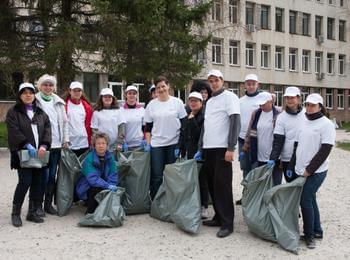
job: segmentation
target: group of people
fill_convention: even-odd
[[[154,85],[149,89],[152,99],[145,108],[139,104],[137,98],[138,88],[132,85],[128,86],[125,91],[125,103],[120,107],[112,89],[103,88],[93,109],[84,94],[83,85],[79,82],[72,82],[63,98],[55,94],[56,86],[56,78],[46,74],[39,78],[37,85],[38,93],[31,83],[22,83],[19,88],[16,104],[7,112],[8,139],[11,152],[11,168],[18,170],[18,182],[13,199],[12,224],[17,227],[22,225],[20,214],[25,196],[29,188],[29,208],[26,220],[38,223],[44,222],[45,214],[57,215],[57,211],[52,204],[57,169],[60,159],[61,149],[69,148],[78,156],[87,154],[83,163],[82,172],[76,186],[76,194],[79,199],[86,201],[87,209],[86,213],[93,213],[97,206],[94,196],[104,188],[116,192],[118,185],[118,171],[114,163],[115,159],[114,153],[139,149],[151,154],[151,169],[150,192],[151,200],[155,197],[163,179],[164,165],[174,163],[178,157],[197,160],[203,164],[199,176],[200,190],[203,219],[208,218],[207,208],[210,194],[215,212],[213,219],[203,221],[203,225],[218,227],[217,237],[225,237],[231,234],[234,228],[234,206],[232,192],[232,163],[237,142],[240,165],[244,177],[254,168],[266,164],[270,167],[274,167],[273,176],[274,184],[281,184],[283,176],[288,183],[301,176],[307,177],[301,197],[301,208],[304,225],[304,237],[308,247],[315,248],[314,239],[323,237],[316,197],[316,193],[326,176],[328,168],[328,156],[335,142],[335,128],[326,116],[322,96],[314,93],[307,96],[303,105],[298,87],[288,87],[285,92],[283,109],[275,107],[272,93],[259,91],[258,75],[250,74],[245,77],[245,95],[239,99],[236,94],[224,88],[224,75],[218,70],[210,70],[205,81],[194,81],[186,107],[179,98],[171,96],[169,81],[161,76],[154,80]],[[18,154],[19,150],[27,150],[31,157],[43,157],[46,151],[51,151],[48,166],[41,168],[22,168]]]

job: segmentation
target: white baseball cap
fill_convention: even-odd
[[[72,83],[71,81],[70,87],[71,91],[73,89],[79,89],[83,90],[83,86],[82,83],[81,83],[77,81],[73,81]]]
[[[193,98],[200,99],[198,100],[203,101],[203,99],[202,95],[198,92],[194,91],[195,92],[191,92],[188,97],[188,99]]]
[[[259,105],[263,105],[267,103],[268,101],[272,101],[273,99],[271,94],[267,92],[262,92],[258,94],[257,99],[258,100],[257,103]]]
[[[220,78],[224,79],[223,78],[223,74],[220,70],[212,69],[214,70],[210,70],[208,73],[207,78],[211,77],[209,76],[214,76]]]
[[[309,94],[306,99],[304,103],[319,104],[323,105],[323,100],[322,96],[316,93],[311,93],[313,94]]]
[[[285,91],[284,97],[294,97],[302,95],[300,93],[300,89],[294,86],[289,86],[291,87],[287,87]]]
[[[35,88],[33,84],[29,83],[22,83],[21,85],[20,83],[19,90],[20,91],[25,88],[29,88],[34,90],[35,92]]]
[[[152,87],[149,88],[149,93],[151,93],[154,89],[155,91],[155,85],[154,84],[150,86]]]
[[[108,88],[103,88],[100,93],[100,97],[101,96],[109,95],[114,97],[114,93],[113,93],[112,89]]]
[[[245,77],[245,81],[251,80],[254,81],[258,82],[258,78],[256,74],[249,74]]]
[[[137,87],[133,85],[129,85],[129,87],[128,85],[125,91],[126,94],[129,90],[130,91],[133,90],[137,92],[138,92],[138,88]]]

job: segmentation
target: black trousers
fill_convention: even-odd
[[[72,150],[76,155],[78,157],[83,154],[88,150],[89,150],[89,147],[85,148],[84,148],[73,150],[72,148]]]
[[[103,190],[102,188],[98,187],[91,187],[87,192],[88,199],[87,200],[87,209],[86,213],[90,214],[94,213],[94,212],[98,205],[98,203],[95,199],[95,197],[99,192]]]
[[[18,183],[16,187],[13,200],[13,204],[22,205],[24,201],[28,189],[30,189],[29,195],[29,199],[33,201],[40,201],[41,196],[42,182],[41,182],[43,171],[42,169],[28,168],[19,168],[18,171]]]
[[[276,161],[276,163],[273,170],[272,174],[273,182],[275,186],[278,185],[282,183],[282,170],[280,168],[280,161]],[[267,164],[267,162],[263,162],[259,161],[258,163],[258,167],[262,166]]]
[[[298,175],[294,172],[294,171],[293,169],[292,176],[287,176],[286,174],[289,163],[290,162],[286,162],[282,161],[282,167],[283,173],[285,178],[288,183],[293,181],[294,180],[300,176]]]
[[[212,149],[204,149],[203,152],[205,159],[203,167],[205,171],[207,178],[208,186],[210,195],[213,201],[213,206],[215,211],[215,215],[213,219],[220,223],[222,229],[228,229],[233,231],[234,211],[232,188],[232,163],[224,160],[227,149],[225,148],[216,148]]]

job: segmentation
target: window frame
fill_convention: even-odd
[[[275,70],[284,70],[284,47],[280,46],[275,46]],[[280,64],[279,63],[279,56],[280,58]],[[280,67],[276,65],[280,65],[281,65]],[[280,51],[276,50],[279,49],[280,49]]]
[[[246,59],[245,63],[246,67],[250,68],[254,68],[255,66],[255,58],[254,60],[255,52],[254,43],[246,42],[245,51]],[[252,65],[248,64],[248,60],[249,62],[250,60],[251,59],[247,58],[249,54],[249,52],[252,56]],[[252,46],[252,48],[248,48],[248,44]]]
[[[239,47],[240,45],[239,41],[231,40],[229,40],[229,65],[238,66],[239,66],[240,62],[239,61]],[[234,60],[234,52],[236,52],[236,55],[237,63],[233,63],[232,61]],[[232,43],[235,43],[236,45],[235,47]]]
[[[223,64],[223,56],[222,58],[223,50],[223,40],[219,38],[213,38],[212,43],[212,63],[215,64]],[[217,55],[218,49],[220,53],[220,55],[219,56]],[[217,57],[221,57],[220,58],[220,61],[217,60]],[[214,41],[217,41],[217,43],[214,43]],[[215,55],[214,54],[215,52]],[[215,57],[215,60],[214,58]]]
[[[289,71],[293,72],[297,72],[298,70],[298,49],[296,48],[289,48]],[[293,57],[294,57],[294,62],[295,60],[294,64],[295,68],[293,69],[292,67],[293,63],[293,59],[290,58]],[[295,51],[295,53],[292,53],[292,51]]]

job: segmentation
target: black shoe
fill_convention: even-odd
[[[44,219],[43,219],[36,214],[36,212],[35,203],[33,201],[29,201],[29,206],[28,213],[26,219],[28,221],[30,221],[36,223],[43,223],[44,221]]]
[[[233,233],[233,231],[228,229],[221,229],[217,232],[216,236],[220,238],[222,238],[226,237],[232,233]]]
[[[307,248],[312,249],[314,249],[316,247],[315,240],[314,238],[310,237],[305,237],[305,243],[306,241]]]
[[[238,205],[242,205],[242,199],[238,200],[237,200],[235,204]]]
[[[44,208],[45,212],[52,215],[58,215],[58,213],[56,209],[50,204],[52,203],[48,204],[45,203]]]
[[[220,227],[221,225],[218,221],[214,220],[205,220],[207,221],[203,221],[203,225],[213,227]]]
[[[315,233],[314,236],[315,239],[321,239],[319,240],[323,239],[323,234],[317,233]],[[300,240],[305,241],[306,241],[306,239],[305,235],[301,235],[300,238]]]
[[[44,218],[42,217],[46,217],[45,213],[42,206],[42,203],[36,203],[36,213],[39,217]]]
[[[22,226],[22,221],[20,216],[21,212],[21,209],[22,205],[13,204],[12,212],[11,217],[11,221],[13,226],[18,227]]]

